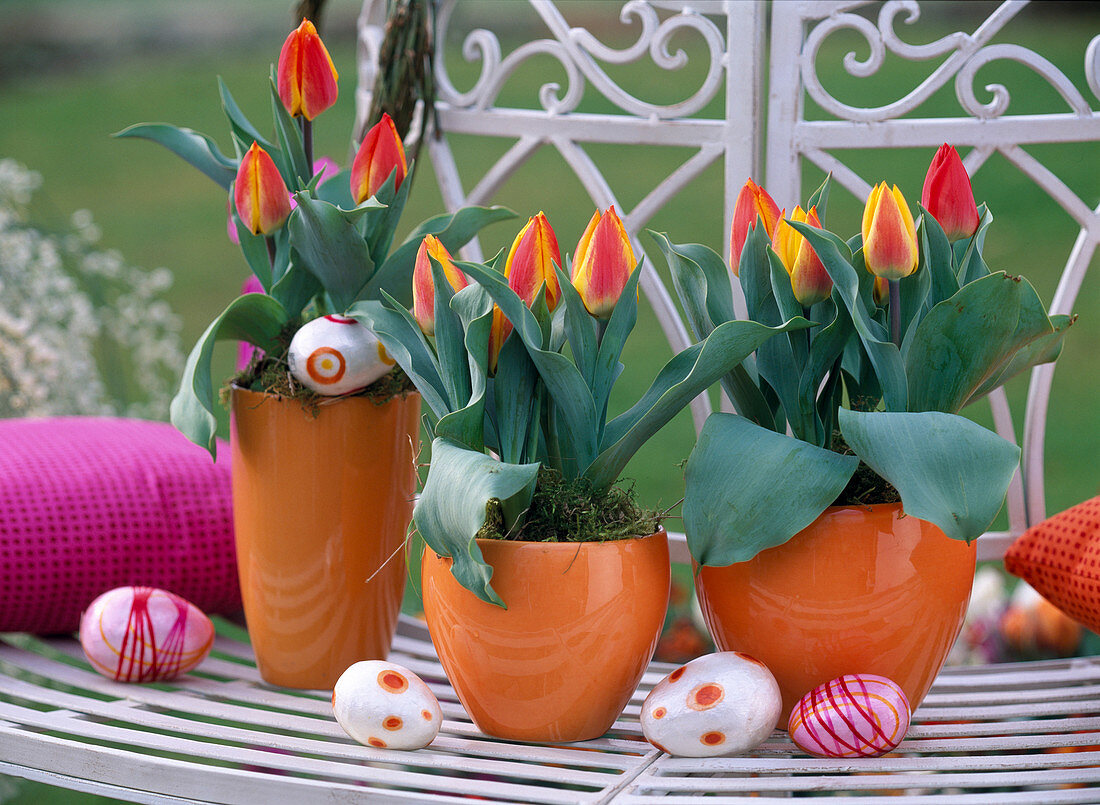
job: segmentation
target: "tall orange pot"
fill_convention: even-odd
[[[330,689],[344,670],[358,660],[386,658],[392,641],[403,594],[406,571],[402,547],[410,519],[415,485],[414,452],[419,433],[420,396],[413,394],[379,405],[361,396],[321,405],[315,418],[295,400],[234,388],[232,396],[232,484],[239,577],[248,629],[261,675],[268,683],[293,688]]]
[[[960,631],[969,598],[975,566],[975,545],[947,538],[936,525],[904,514],[899,503],[858,507],[833,507],[785,544],[762,552],[752,560],[723,567],[702,567],[696,578],[697,594],[705,620],[719,649],[743,651],[763,661],[775,675],[783,695],[784,717],[805,693],[828,680],[849,673],[879,674],[900,684],[914,709],[921,703]]]
[[[426,548],[422,568],[424,610],[432,638],[448,677],[469,715],[483,732],[501,738],[524,741],[563,742],[586,740],[603,735],[617,719],[637,686],[655,648],[668,604],[670,573],[667,536],[663,530],[649,537],[596,543],[553,543],[477,540],[484,557],[493,570],[492,583],[508,609],[486,603],[457,583],[450,571],[451,562]]]

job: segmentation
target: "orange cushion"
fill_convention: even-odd
[[[1025,580],[1044,597],[1064,612],[1094,631],[1100,632],[1100,497],[1095,497],[1052,517],[1029,529],[1016,540],[1005,555],[1005,568],[1011,573]]]

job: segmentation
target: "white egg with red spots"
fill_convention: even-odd
[[[782,709],[782,698],[777,682],[768,668],[755,658],[736,652],[718,652],[698,658],[675,670],[655,686],[643,703],[640,721],[646,739],[660,750],[672,755],[688,757],[729,756],[749,751],[765,741],[777,725]]]
[[[388,373],[395,364],[372,330],[354,319],[331,315],[312,320],[301,327],[291,341],[288,357],[290,371],[295,379],[318,394],[329,396],[341,395],[364,388]]]
[[[95,670],[112,679],[125,682],[153,682],[172,678],[191,670],[206,658],[213,644],[214,628],[209,618],[190,602],[168,591],[151,587],[130,586],[113,589],[97,597],[82,614],[79,635],[84,654]]]
[[[334,687],[332,701],[335,718],[348,735],[360,743],[371,747],[404,750],[418,749],[429,745],[438,733],[442,723],[442,712],[437,699],[425,683],[414,673],[400,665],[380,660],[371,660],[354,663],[340,677]]]
[[[794,743],[809,754],[830,758],[875,757],[895,749],[905,737],[911,718],[910,706],[904,691],[893,681],[885,677],[866,674],[848,674],[832,680],[809,691],[791,711],[787,730]]]

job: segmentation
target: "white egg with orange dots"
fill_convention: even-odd
[[[794,743],[809,754],[830,758],[875,757],[895,749],[904,738],[910,723],[910,705],[904,692],[896,683],[885,677],[867,674],[846,674],[817,687],[807,693],[791,711],[787,730]]]
[[[288,360],[290,371],[295,379],[316,393],[327,396],[343,395],[364,388],[388,373],[395,363],[371,329],[352,318],[328,315],[307,322],[295,334],[289,347]]]
[[[645,738],[657,748],[671,755],[687,757],[711,757],[735,755],[750,751],[765,741],[777,725],[782,709],[781,693],[774,676],[764,664],[748,655],[730,651],[715,653],[694,659],[671,673],[655,686],[643,703],[640,719]]]
[[[413,672],[398,664],[377,660],[356,662],[342,674],[334,686],[332,701],[335,718],[348,735],[360,743],[370,747],[401,750],[419,749],[431,743],[438,733],[442,723],[442,713],[438,701],[426,684]]]
[[[170,592],[152,587],[128,586],[113,589],[98,596],[82,614],[79,631],[80,643],[89,662],[100,673],[119,682],[154,682],[173,678],[193,669],[207,657],[213,644],[215,633],[211,620],[193,604]]]

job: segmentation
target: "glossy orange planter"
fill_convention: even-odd
[[[425,616],[442,665],[468,713],[483,733],[519,741],[562,742],[585,740],[603,735],[619,716],[637,686],[655,648],[668,604],[670,573],[667,536],[663,530],[649,537],[600,543],[547,543],[477,540],[486,561],[493,567],[492,584],[509,609],[486,603],[458,584],[450,572],[451,561],[425,549],[422,573]]]
[[[784,710],[780,727],[799,698],[814,687],[846,673],[879,674],[899,683],[914,709],[921,703],[960,631],[969,598],[975,566],[975,545],[947,538],[934,524],[903,514],[899,503],[864,507],[833,507],[784,545],[761,552],[755,559],[725,567],[703,567],[696,577],[697,594],[707,626],[720,649],[743,651],[763,661],[775,675],[783,694]]]
[[[413,451],[418,439],[420,402],[415,394],[380,405],[360,396],[321,406],[316,419],[293,400],[234,388],[232,403],[232,482],[239,577],[249,633],[261,675],[268,683],[293,688],[330,689],[344,670],[358,660],[386,658],[392,641],[403,594],[406,571],[402,547],[411,515],[415,478]]]

